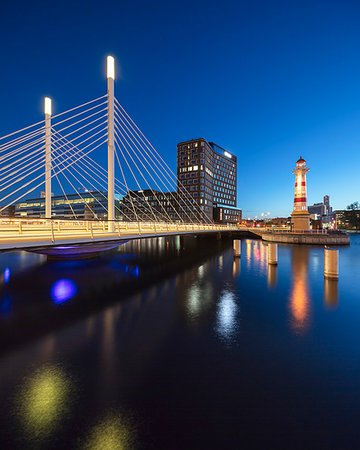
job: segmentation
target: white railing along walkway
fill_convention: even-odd
[[[190,224],[182,223],[152,222],[135,222],[115,221],[114,232],[108,232],[108,221],[88,220],[75,220],[17,219],[8,219],[2,218],[0,221],[0,250],[3,244],[7,244],[13,242],[48,242],[48,246],[57,242],[71,239],[76,241],[77,237],[82,243],[84,239],[89,241],[105,239],[104,240],[133,237],[153,236],[171,234],[182,234],[198,232],[211,232],[237,230],[240,228],[226,225]]]

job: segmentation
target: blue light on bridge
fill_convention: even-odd
[[[68,279],[60,279],[53,284],[51,291],[51,296],[55,304],[60,304],[67,301],[75,295],[77,291],[77,287],[73,281]]]

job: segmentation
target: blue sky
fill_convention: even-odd
[[[1,3],[0,28],[1,47],[0,98],[0,136],[42,119],[42,98],[47,95],[54,99],[54,109],[57,113],[104,94],[106,90],[105,59],[107,54],[115,55],[117,62],[116,96],[164,158],[175,168],[177,142],[201,136],[235,153],[238,158],[238,206],[250,217],[269,211],[272,216],[288,215],[292,208],[294,181],[292,169],[300,154],[306,159],[310,168],[308,175],[308,203],[321,201],[324,194],[329,194],[334,208],[344,208],[347,204],[360,199],[359,169],[360,165],[360,4],[356,1],[166,1],[116,1],[11,2],[6,0]]]

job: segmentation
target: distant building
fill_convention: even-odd
[[[0,212],[0,217],[14,217],[15,215],[15,207],[14,205],[10,205],[6,207]],[[0,205],[0,209],[2,208]]]
[[[73,194],[57,196],[53,196],[51,200],[52,204],[52,218],[71,219],[75,218],[88,220],[93,219],[107,219],[107,192],[96,191],[80,194]],[[15,217],[32,218],[45,218],[45,199],[41,197],[22,201],[15,204]],[[115,202],[117,208],[119,208],[119,198]]]
[[[274,226],[279,227],[277,226],[284,227],[290,226],[291,221],[291,217],[287,217],[283,218],[275,218],[271,219],[269,223]]]
[[[335,228],[341,229],[352,230],[360,230],[360,210],[350,210],[337,210],[332,213],[332,222]]]
[[[134,221],[149,221],[178,222],[188,222],[199,221],[200,215],[200,211],[192,204],[192,200],[179,194],[178,192],[162,192],[150,189],[144,189],[146,190],[130,191],[122,199],[120,203],[120,219]]]
[[[313,217],[313,219],[320,219],[322,216],[331,214],[332,210],[331,206],[330,205],[330,197],[327,195],[325,195],[322,203],[316,203],[308,207],[308,211]]]
[[[224,224],[241,224],[242,218],[242,210],[237,208],[233,208],[222,206],[214,206],[213,211],[213,219],[215,223]]]

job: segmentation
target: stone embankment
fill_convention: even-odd
[[[261,236],[264,241],[270,242],[274,242],[292,244],[298,244],[321,245],[350,245],[350,236],[345,233],[335,233],[323,234],[307,233],[285,232],[284,233],[278,232],[262,232]]]

